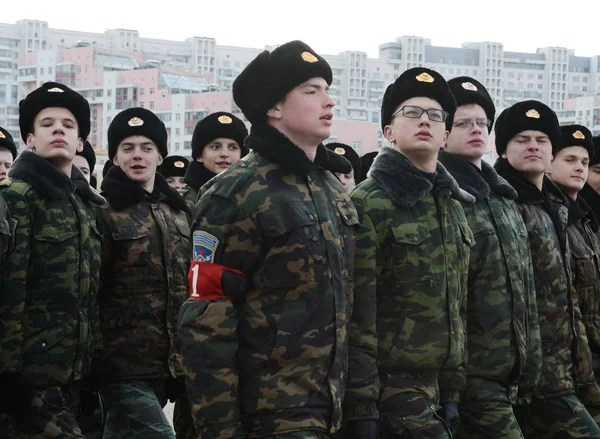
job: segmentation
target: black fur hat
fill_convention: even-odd
[[[243,121],[231,113],[225,112],[217,112],[209,115],[197,123],[193,133],[191,145],[192,151],[192,157],[194,161],[201,155],[205,146],[215,139],[220,138],[225,138],[235,140],[240,146],[242,150],[242,157],[246,155],[248,151],[244,144],[244,140],[248,135],[248,131]]]
[[[108,139],[108,156],[112,160],[121,141],[126,138],[132,136],[145,136],[154,142],[163,158],[168,155],[167,140],[168,136],[166,128],[163,122],[151,111],[147,109],[139,107],[135,107],[124,110],[117,114],[109,126],[107,135]]]
[[[564,148],[575,146],[580,146],[584,148],[588,151],[590,162],[593,160],[595,153],[594,143],[592,134],[589,129],[584,126],[575,124],[573,125],[560,126],[561,136],[561,141],[559,147],[557,148],[557,152]]]
[[[79,137],[85,140],[89,134],[91,125],[90,118],[90,108],[87,100],[80,94],[65,85],[55,82],[47,82],[27,95],[25,99],[21,100],[19,104],[19,123],[22,140],[26,143],[27,135],[33,130],[33,123],[37,114],[45,108],[54,107],[64,108],[70,111],[77,121],[79,129]]]
[[[319,77],[324,79],[329,86],[332,81],[332,70],[326,60],[317,54],[304,42],[296,40],[282,45],[271,52],[266,50],[259,54],[241,73],[235,80],[233,84],[233,99],[245,116],[252,124],[266,122],[266,112],[280,101],[294,88],[312,78]]]
[[[175,155],[173,156],[168,156],[164,159],[162,164],[157,168],[157,172],[158,172],[166,178],[171,177],[184,177],[188,168],[189,163],[188,159],[182,156]]]
[[[487,90],[482,84],[473,78],[465,76],[450,79],[448,82],[449,87],[456,101],[457,107],[470,104],[476,104],[481,106],[484,110],[488,119],[493,123],[495,116],[495,106],[492,99]],[[488,132],[492,130],[492,126],[488,127]]]
[[[8,149],[11,153],[14,161],[17,155],[17,148],[13,138],[11,134],[4,128],[0,127],[0,147]]]

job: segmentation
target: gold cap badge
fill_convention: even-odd
[[[129,120],[128,125],[132,127],[142,126],[144,123],[144,122],[141,118],[137,117],[134,117]]]
[[[585,136],[579,129],[572,134],[573,138],[578,139],[585,139]]]
[[[334,150],[335,153],[342,155],[344,155],[346,151],[345,150],[344,148],[340,147],[336,147]]]
[[[435,80],[431,75],[425,72],[424,72],[416,76],[416,80],[420,82],[431,83],[433,83]]]
[[[64,90],[58,87],[53,87],[55,88],[48,89],[47,92],[53,92],[60,93],[64,92]]]
[[[226,115],[223,115],[218,117],[218,122],[220,122],[222,124],[230,124],[233,122],[232,118]]]
[[[306,62],[311,63],[313,63],[318,62],[318,58],[316,56],[309,52],[306,51],[301,54],[302,59]]]
[[[6,137],[4,133],[0,131],[0,138],[6,138]]]
[[[532,118],[539,119],[540,117],[540,115],[538,111],[534,109],[531,109],[527,111],[526,114],[527,117]]]
[[[466,90],[473,91],[477,91],[478,89],[473,83],[469,82],[464,82],[460,85]]]
[[[175,163],[174,161],[174,166],[177,168],[184,168],[185,166],[184,162],[180,161],[176,161]]]

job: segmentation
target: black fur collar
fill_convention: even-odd
[[[155,186],[154,191],[151,195],[139,185],[135,183],[117,166],[113,166],[107,174],[101,185],[102,194],[116,210],[124,209],[148,199],[154,202],[165,202],[178,211],[186,211],[186,207],[185,203],[177,191],[170,186],[162,175],[157,172],[155,176]]]
[[[13,164],[9,172],[9,177],[23,180],[28,182],[34,186],[45,198],[54,199],[63,199],[68,198],[75,190],[85,200],[97,205],[103,205],[105,201],[89,184],[80,170],[76,166],[72,166],[71,179],[56,169],[45,159],[30,151],[23,151],[17,158]]]
[[[212,178],[218,175],[208,170],[202,163],[195,161],[190,162],[184,178],[184,181],[187,185],[196,190],[199,191],[202,186]]]
[[[482,160],[482,169],[480,170],[472,164],[459,156],[444,151],[440,151],[438,160],[441,162],[455,179],[460,187],[475,197],[478,202],[489,196],[490,192],[513,200],[517,198],[517,193],[511,185],[503,178],[486,162]]]
[[[576,200],[569,197],[569,203],[568,224],[572,225],[582,220],[589,220],[590,227],[591,227],[594,233],[598,231],[600,224],[599,226],[598,220],[592,209],[580,193]]]
[[[497,173],[508,181],[518,193],[517,201],[523,203],[542,202],[546,201],[545,195],[550,195],[558,198],[560,202],[566,206],[570,206],[567,198],[558,186],[551,181],[548,177],[544,176],[543,187],[543,191],[541,191],[532,183],[523,176],[520,172],[513,168],[507,160],[503,158],[498,158],[494,166]]]
[[[319,166],[334,173],[337,172],[346,173],[350,171],[351,167],[350,163],[340,155],[329,151],[324,145],[319,145],[317,151],[314,162],[311,161],[301,149],[282,133],[273,127],[267,124],[260,124],[252,126],[250,135],[245,139],[245,146],[255,151],[259,154],[267,159],[284,167],[298,174],[308,174],[309,172],[317,170]]]
[[[384,191],[396,205],[403,207],[410,207],[415,205],[419,200],[432,191],[439,192],[446,189],[451,193],[453,198],[463,202],[474,203],[475,198],[459,187],[456,181],[441,163],[437,163],[435,183],[426,178],[404,155],[390,147],[383,147],[373,162],[369,175]]]
[[[591,213],[593,214],[597,222],[600,217],[600,196],[590,185],[586,184],[580,193],[578,199],[582,198],[588,206]]]

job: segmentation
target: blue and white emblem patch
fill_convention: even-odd
[[[213,262],[213,258],[217,248],[219,244],[219,240],[213,235],[204,231],[199,230],[193,232],[193,260],[201,262]]]

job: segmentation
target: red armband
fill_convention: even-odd
[[[241,276],[245,276],[243,272],[220,265],[209,262],[193,261],[188,274],[188,280],[190,287],[190,298],[194,300],[207,300],[224,299],[233,300],[224,294],[222,284],[222,276],[225,271],[229,271]]]

